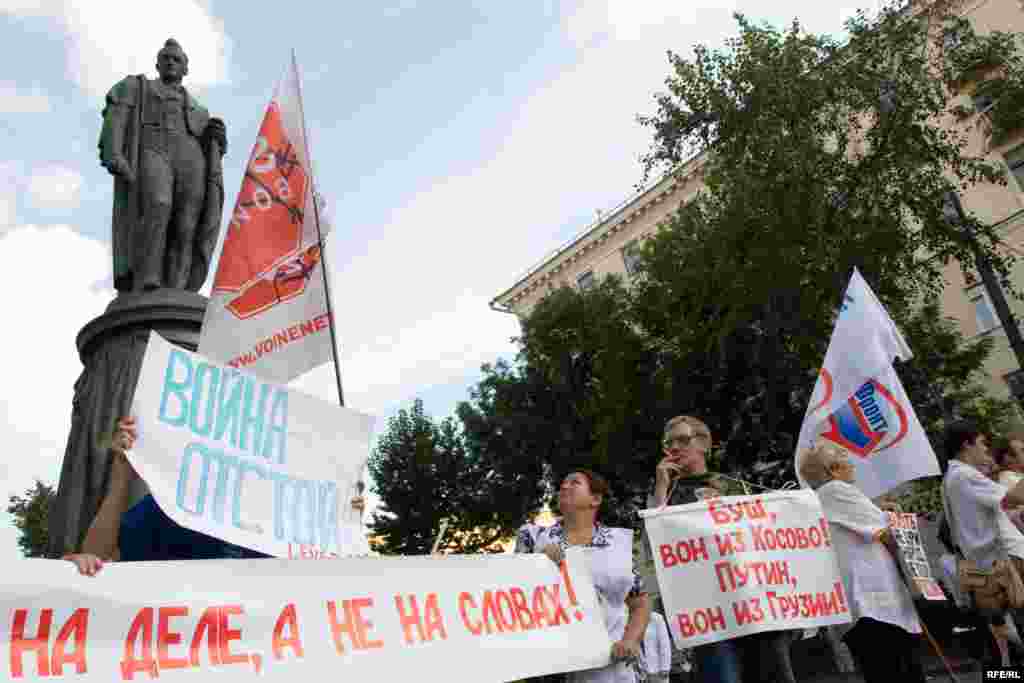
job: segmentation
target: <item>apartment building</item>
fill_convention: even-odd
[[[704,156],[698,156],[622,202],[530,269],[491,301],[491,307],[525,317],[542,298],[561,285],[584,289],[611,272],[627,276],[633,272],[638,246],[658,229],[660,224],[701,190]],[[975,83],[964,85],[957,96],[965,106],[974,108],[976,125],[970,152],[987,154],[991,160],[1004,165],[1009,173],[1007,186],[979,185],[960,196],[965,210],[998,229],[1005,250],[1024,257],[1024,131],[997,145],[991,144],[983,114],[989,103],[973,93]],[[993,337],[995,345],[986,366],[988,390],[995,396],[1013,395],[1024,406],[1024,377],[987,293],[976,273],[965,274],[960,264],[952,261],[944,270],[945,286],[940,300],[945,315],[956,320],[964,335],[970,339],[984,335]],[[1000,30],[1024,34],[1024,0],[968,0],[959,4],[958,12],[969,19],[979,33]],[[1024,292],[1024,258],[1010,276],[1014,285]],[[1018,320],[1024,322],[1024,303],[1008,296],[1008,302]]]

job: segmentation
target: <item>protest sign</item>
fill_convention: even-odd
[[[359,514],[350,508],[367,457],[374,418],[262,380],[235,368],[223,366],[179,348],[151,333],[130,412],[137,420],[138,437],[128,459],[148,486],[160,508],[176,523],[202,533],[276,557],[315,556],[338,557],[367,551]]]
[[[898,549],[896,557],[906,582],[915,598],[938,601],[946,601],[945,595],[933,576],[923,543],[920,536],[917,515],[913,513],[890,512],[887,515],[890,529]]]
[[[811,628],[850,621],[850,613],[826,518],[813,491],[803,490],[714,499],[660,509],[642,511],[668,622],[679,647],[690,647],[762,631]]]
[[[317,562],[272,559],[250,560],[110,563],[95,577],[80,576],[68,561],[24,560],[7,563],[0,601],[0,681],[22,681],[56,677],[77,681],[251,681],[337,680],[495,682],[607,665],[611,648],[582,549],[570,549],[561,569],[543,555],[458,556],[405,558],[354,558]]]

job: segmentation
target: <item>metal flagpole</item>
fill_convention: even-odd
[[[335,326],[329,283],[327,275],[328,267],[326,253],[326,248],[321,231],[319,215],[319,199],[315,187],[315,181],[309,149],[300,76],[298,72],[296,56],[293,48],[292,53],[292,69],[295,74],[299,108],[302,124],[306,161],[309,168],[312,190],[314,218],[320,252],[322,274],[324,285],[328,316],[332,355],[334,365],[339,404],[344,407],[344,401],[340,369],[340,362],[338,356]]]

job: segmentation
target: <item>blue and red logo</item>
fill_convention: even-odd
[[[873,378],[862,385],[847,402],[829,416],[823,436],[863,459],[895,446],[906,437],[909,425],[906,408],[896,399],[890,388]],[[826,370],[822,370],[822,376],[825,387],[825,397],[816,407],[826,404],[832,393],[832,378]]]

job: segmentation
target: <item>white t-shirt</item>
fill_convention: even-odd
[[[1005,487],[991,480],[976,468],[953,458],[943,481],[943,504],[953,538],[966,558],[975,562],[980,568],[987,569],[998,559],[1004,559],[1008,556],[1024,557],[1024,537],[1008,518],[1000,505],[1007,492]]]

